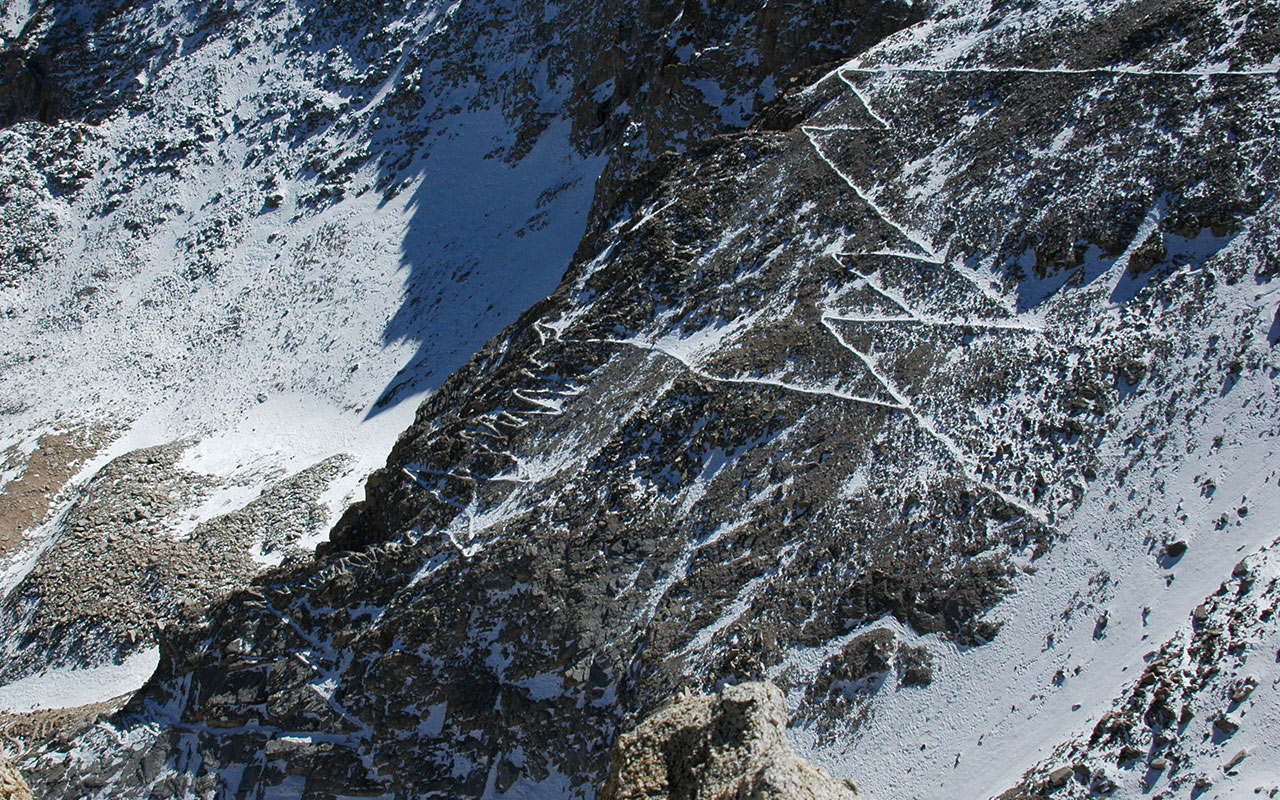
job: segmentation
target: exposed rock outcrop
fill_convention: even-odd
[[[717,695],[684,696],[649,717],[634,730],[621,736],[614,747],[608,778],[599,796],[599,800],[740,800],[855,800],[859,796],[851,781],[839,781],[799,757],[785,740],[786,706],[781,690],[769,683],[761,682],[727,686]]]
[[[21,774],[0,755],[0,800],[32,800],[33,796]]]

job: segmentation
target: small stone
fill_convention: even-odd
[[[1074,773],[1073,768],[1064,766],[1054,770],[1048,775],[1048,782],[1051,787],[1055,788],[1059,788],[1065,785]]]
[[[1229,737],[1233,735],[1239,730],[1240,726],[1237,722],[1224,715],[1217,717],[1214,721],[1213,726],[1224,735]]]
[[[1149,762],[1149,768],[1156,771],[1164,771],[1168,766],[1168,759],[1163,757],[1158,757]]]
[[[1238,704],[1243,702],[1250,696],[1256,685],[1257,684],[1251,679],[1234,688],[1231,694],[1231,698],[1232,702]]]
[[[1116,783],[1109,778],[1101,777],[1090,786],[1091,791],[1096,794],[1108,795],[1114,792],[1118,787]]]
[[[1165,545],[1164,553],[1166,557],[1173,559],[1177,559],[1183,556],[1188,549],[1188,544],[1184,541],[1180,540],[1176,540]]]
[[[1248,751],[1243,749],[1235,754],[1223,767],[1223,771],[1228,774],[1231,774],[1235,767],[1239,765],[1248,755]]]
[[[1143,756],[1143,751],[1132,746],[1123,746],[1119,752],[1117,760],[1120,763],[1137,760]]]

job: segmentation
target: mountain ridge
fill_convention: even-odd
[[[1239,629],[1237,659],[1207,683],[1179,684],[1195,706],[1217,708],[1224,685],[1253,676],[1234,735],[1193,743],[1210,719],[1124,714],[1157,648],[1181,666],[1181,642],[1233,608],[1213,601],[1216,586],[1268,608],[1275,584],[1267,520],[1276,518],[1274,299],[1276,30],[1271,10],[1204,3],[949,4],[767,106],[748,130],[654,158],[652,168],[600,193],[567,275],[431,395],[314,558],[270,569],[187,626],[165,629],[158,673],[105,728],[87,732],[65,749],[36,753],[25,764],[50,792],[86,782],[101,796],[145,789],[156,794],[474,796],[593,796],[615,736],[677,693],[767,678],[783,686],[799,751],[880,796],[1047,791],[1246,791],[1275,780],[1257,754],[1234,759],[1231,738],[1274,751],[1267,655],[1278,634],[1272,616]]]

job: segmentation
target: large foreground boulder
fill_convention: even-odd
[[[0,755],[0,800],[33,800],[33,796],[26,782],[13,766]]]
[[[620,737],[612,752],[610,770],[599,800],[787,800],[855,800],[858,796],[851,781],[839,781],[799,757],[785,740],[786,704],[780,689],[770,683],[747,683],[725,687],[718,695],[683,696],[653,715],[631,732]]]

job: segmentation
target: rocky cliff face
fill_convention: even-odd
[[[689,4],[687,36],[752,44],[705,57],[720,90],[682,78],[704,98],[697,124],[680,115],[690,95],[661,89],[700,48],[678,37],[664,55],[581,59],[615,77],[590,89],[595,118],[568,111],[577,144],[615,150],[562,281],[438,386],[317,553],[264,572],[248,587],[166,629],[156,676],[113,721],[23,763],[47,793],[87,786],[96,796],[594,796],[606,778],[613,739],[677,694],[769,678],[783,690],[803,754],[884,797],[1056,789],[1061,758],[1087,766],[1112,758],[1103,714],[1147,702],[1149,666],[1195,670],[1206,620],[1255,601],[1229,581],[1241,556],[1263,559],[1280,508],[1275,447],[1280,328],[1273,283],[1280,257],[1276,159],[1280,20],[1272,6],[1138,0],[1122,3],[949,3],[876,17],[878,7],[788,9],[779,42],[813,35],[825,13],[846,19],[838,64],[766,93],[725,92],[767,48],[769,10],[727,16]],[[1224,793],[1266,786],[1265,759],[1246,757],[1222,772],[1226,743],[1156,713],[1105,778],[1163,792],[1213,768]],[[1234,647],[1266,683],[1277,622],[1267,612]],[[493,157],[523,164],[522,137],[539,105],[502,106],[516,133]],[[1237,723],[1271,754],[1280,721],[1261,712]],[[1208,708],[1217,683],[1185,674],[1177,689]],[[639,26],[618,37],[624,55],[660,39]],[[520,97],[487,80],[479,97]],[[570,29],[589,41],[614,23]],[[737,107],[754,113],[747,129],[733,130]],[[1079,731],[1103,729],[1086,748]]]

